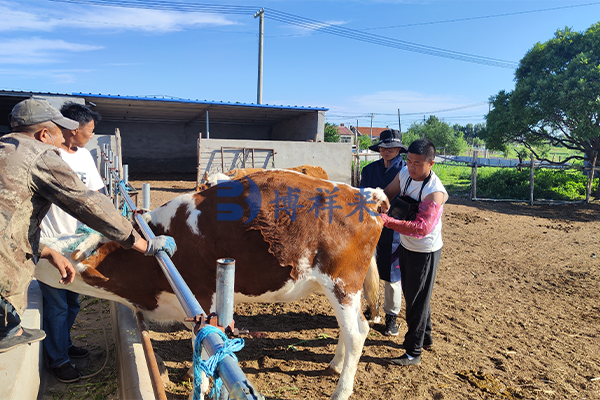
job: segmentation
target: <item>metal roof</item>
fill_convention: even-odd
[[[42,96],[46,95],[85,98],[86,103],[91,105],[94,110],[100,113],[104,121],[121,122],[171,123],[189,123],[205,120],[205,114],[208,109],[211,124],[271,125],[273,125],[311,113],[328,110],[328,108],[274,105],[265,105],[197,100],[190,100],[166,97],[145,97],[76,93],[68,94],[52,93],[5,91],[0,91],[0,112],[7,117],[15,103],[33,95]]]

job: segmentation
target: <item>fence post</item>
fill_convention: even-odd
[[[471,200],[475,200],[477,197],[476,185],[477,181],[477,168],[478,156],[478,152],[477,150],[473,150],[473,162],[471,178]]]
[[[530,154],[530,205],[534,205],[534,155],[532,151]]]
[[[235,273],[235,260],[228,258],[222,258],[217,260],[216,272],[217,276],[216,287],[216,305],[217,321],[219,327],[227,328],[233,321],[234,295]],[[222,387],[219,400],[229,400],[229,393],[226,387]]]
[[[149,211],[150,209],[150,184],[148,183],[143,183],[142,186],[142,210],[145,211]]]
[[[201,165],[201,137],[202,133],[200,131],[199,134],[197,141],[197,171],[196,186],[198,187],[201,183],[202,178]]]
[[[593,154],[593,160],[592,158],[591,168],[589,173],[587,186],[586,189],[586,203],[590,204],[591,191],[594,177],[595,173],[595,168],[597,157],[597,151],[594,151]]]

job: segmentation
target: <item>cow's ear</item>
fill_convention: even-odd
[[[94,268],[92,267],[87,267],[81,274],[82,277],[85,282],[91,285],[95,285],[101,283],[107,282],[109,279],[102,274]]]

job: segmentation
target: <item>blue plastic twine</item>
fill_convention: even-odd
[[[222,381],[217,372],[217,368],[220,362],[227,356],[232,356],[237,363],[237,358],[233,352],[237,352],[244,347],[244,340],[240,338],[229,340],[223,332],[214,326],[206,325],[196,336],[194,350],[194,393],[193,400],[199,400],[201,397],[201,372],[204,372],[207,377],[213,377],[213,385],[209,396],[215,399],[219,398],[222,385]],[[224,346],[215,354],[207,360],[202,360],[201,349],[201,343],[210,333],[218,333],[223,340]]]

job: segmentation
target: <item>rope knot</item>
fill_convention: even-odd
[[[209,396],[212,398],[219,398],[222,385],[222,380],[219,376],[217,370],[218,365],[225,357],[230,356],[237,362],[238,360],[234,353],[240,350],[244,347],[244,340],[240,338],[230,340],[222,331],[215,327],[210,325],[206,325],[197,335],[195,341],[193,362],[194,364],[194,393],[193,400],[199,400],[201,397],[201,372],[204,372],[207,377],[213,377],[213,385]],[[222,338],[224,345],[219,351],[207,360],[202,360],[201,351],[201,343],[208,335],[216,332]]]

